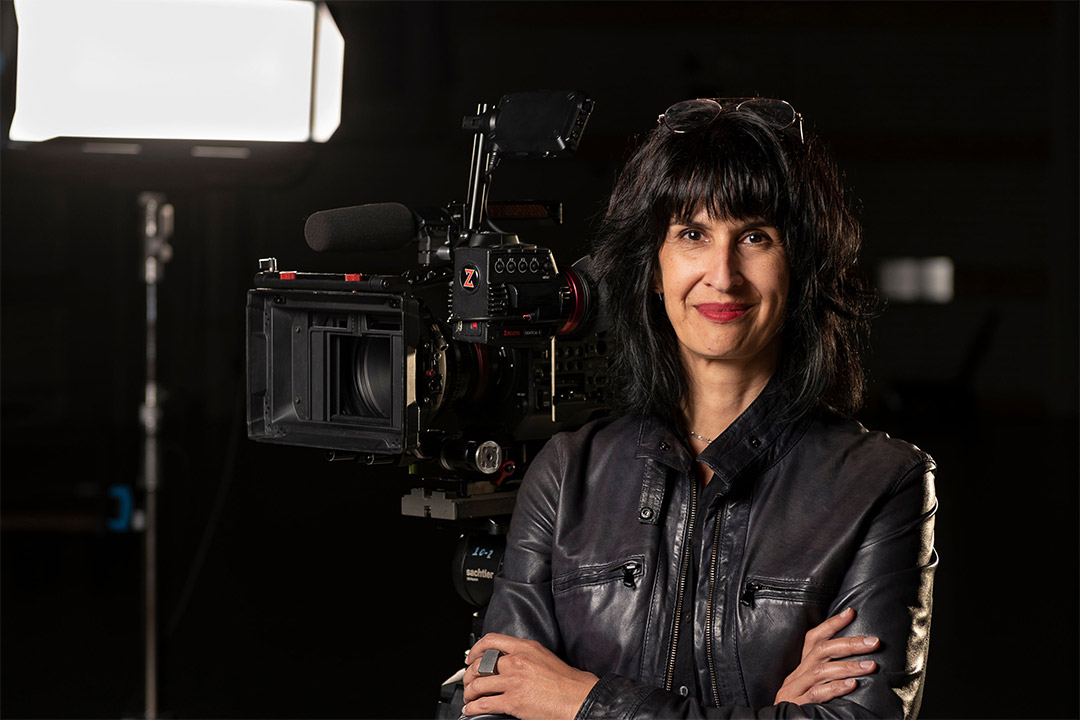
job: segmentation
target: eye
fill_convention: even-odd
[[[741,242],[751,245],[764,245],[776,242],[775,238],[771,235],[761,230],[751,230],[744,235],[741,239]]]
[[[679,238],[693,242],[699,242],[705,240],[705,236],[703,232],[694,228],[686,228],[677,234]]]

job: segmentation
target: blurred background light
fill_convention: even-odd
[[[316,28],[315,65],[313,98],[312,141],[325,142],[331,137],[340,124],[343,88],[343,75],[344,39],[325,4],[320,4]]]
[[[951,257],[937,256],[924,258],[906,257],[885,258],[880,262],[878,270],[878,284],[882,292],[888,299],[899,302],[950,303],[954,296],[954,263]]]
[[[250,141],[326,142],[340,122],[344,42],[328,9],[321,3],[292,0],[17,0],[18,44],[15,111],[9,135],[12,141],[37,142],[57,137],[138,138]]]

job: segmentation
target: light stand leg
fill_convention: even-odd
[[[156,336],[157,314],[157,287],[161,277],[164,264],[171,258],[173,248],[167,243],[173,229],[173,207],[166,203],[163,195],[156,193],[142,193],[139,197],[143,223],[142,231],[144,250],[144,277],[146,288],[146,379],[144,400],[140,415],[144,433],[143,464],[143,483],[145,495],[144,528],[145,672],[145,719],[152,720],[158,717],[157,576],[157,495],[160,485],[160,463],[158,449],[158,432],[161,420],[158,386],[156,379],[157,351]]]

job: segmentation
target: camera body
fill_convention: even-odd
[[[555,431],[582,424],[604,407],[605,331],[571,324],[575,316],[585,314],[571,287],[588,282],[571,268],[565,275],[555,271],[521,283],[499,282],[499,276],[487,277],[486,266],[494,267],[504,257],[486,248],[484,271],[455,273],[478,287],[460,290],[468,299],[466,315],[440,310],[439,295],[445,295],[448,280],[414,288],[403,277],[291,273],[268,269],[258,274],[247,301],[248,433],[253,439],[375,456],[403,456],[404,463],[446,455],[432,446],[453,435],[495,440],[502,446],[518,441],[545,439]],[[522,245],[512,259],[551,257],[548,250]],[[553,320],[543,322],[524,319],[542,316]],[[478,261],[470,254],[465,268]],[[488,465],[474,468],[492,474]],[[520,304],[532,295],[529,307]]]
[[[529,463],[533,452],[556,431],[574,428],[605,412],[606,332],[600,300],[588,273],[588,258],[561,269],[551,249],[524,243],[494,226],[498,218],[561,214],[548,203],[488,203],[491,176],[501,158],[557,157],[575,151],[593,103],[576,91],[507,94],[494,109],[481,104],[476,115],[466,117],[462,126],[475,134],[467,199],[438,210],[413,212],[399,205],[362,206],[314,214],[304,231],[312,248],[368,250],[417,244],[419,265],[396,275],[283,272],[272,258],[264,259],[247,298],[247,435],[257,441],[326,449],[331,459],[350,458],[373,464],[414,465],[427,462],[463,501],[479,480],[498,487]],[[430,489],[418,494],[416,514],[432,514]]]

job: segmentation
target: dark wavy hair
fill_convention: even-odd
[[[801,140],[798,128],[780,129],[746,109],[720,112],[709,124],[681,134],[661,126],[646,135],[619,177],[591,249],[593,269],[610,312],[612,348],[609,387],[617,388],[616,409],[635,415],[654,414],[678,426],[689,387],[680,358],[677,337],[652,287],[660,247],[672,222],[685,222],[704,207],[716,218],[762,218],[781,231],[791,271],[779,366],[769,392],[780,393],[786,418],[799,417],[821,402],[842,413],[853,414],[861,404],[865,384],[861,356],[869,319],[877,307],[876,297],[856,267],[862,233],[834,162],[812,133]]]

